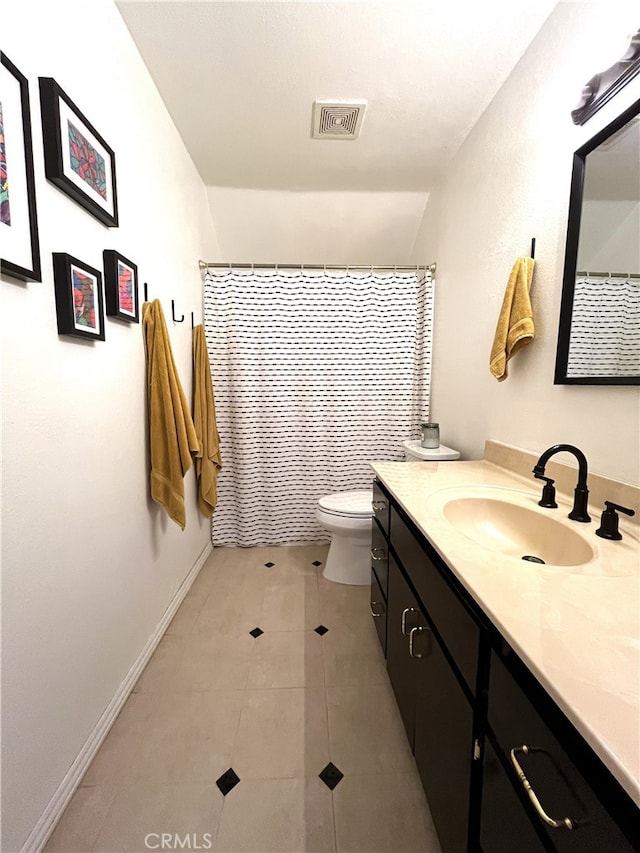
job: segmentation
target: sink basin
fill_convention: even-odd
[[[576,566],[589,562],[594,556],[594,550],[585,538],[577,531],[537,509],[497,496],[485,496],[463,496],[450,499],[443,506],[443,513],[448,522],[460,532],[483,547],[517,558],[535,558],[531,561],[558,566]]]

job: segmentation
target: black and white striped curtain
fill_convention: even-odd
[[[212,373],[223,464],[218,483],[218,504],[212,520],[213,545],[254,545],[327,540],[328,534],[314,519],[319,497],[340,490],[368,488],[373,480],[369,460],[402,460],[402,440],[419,436],[419,422],[428,418],[433,312],[433,288],[430,272],[410,272],[208,269],[204,283],[204,322]]]
[[[571,337],[568,358],[567,376],[587,377],[592,376],[631,376],[640,374],[640,277],[625,278],[614,276],[609,277],[590,274],[576,277],[571,326]]]

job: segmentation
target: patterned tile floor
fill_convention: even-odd
[[[439,853],[440,849],[391,689],[368,606],[369,589],[326,582],[321,573],[328,546],[217,548],[205,564],[138,682],[44,850],[84,853],[181,849],[291,853],[331,851],[399,851]]]

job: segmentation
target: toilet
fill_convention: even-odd
[[[331,533],[331,543],[323,574],[326,579],[339,583],[353,585],[369,585],[371,581],[371,562],[370,558],[372,503],[372,488],[334,493],[320,498],[317,505],[316,518],[320,525]],[[460,453],[444,445],[434,448],[422,448],[419,440],[407,440],[402,443],[405,455],[405,461],[451,461],[459,458]]]

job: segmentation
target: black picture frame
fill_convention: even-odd
[[[46,178],[101,222],[110,227],[116,227],[118,223],[117,192],[115,154],[95,128],[53,78],[39,77],[39,85]]]
[[[4,275],[24,281],[42,281],[38,228],[28,80],[7,57],[4,53],[0,51],[0,244],[3,254],[0,258],[0,272]]]
[[[104,308],[103,299],[102,276],[101,272],[82,261],[66,253],[53,253],[53,265],[58,333],[91,340],[105,340]]]
[[[107,316],[117,317],[122,320],[135,323],[139,323],[138,272],[137,265],[115,250],[103,250],[104,279],[106,312]]]

